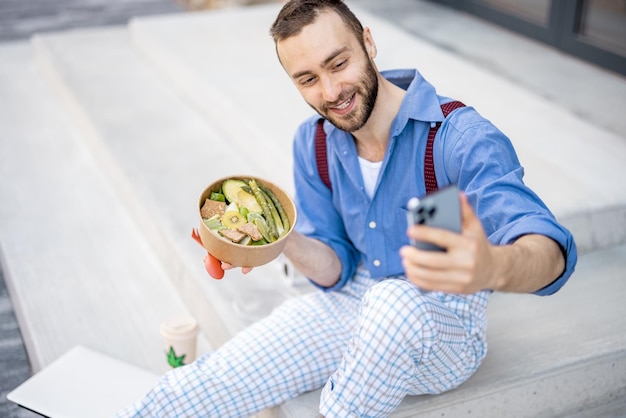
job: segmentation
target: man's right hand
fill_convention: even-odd
[[[218,280],[224,278],[224,271],[232,269],[236,267],[228,263],[222,262],[213,256],[208,252],[204,260],[207,273],[212,277]],[[253,270],[251,267],[242,267],[242,273],[246,274]]]

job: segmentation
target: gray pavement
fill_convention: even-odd
[[[0,43],[27,41],[33,34],[89,27],[104,27],[124,25],[134,17],[168,13],[177,13],[184,12],[183,6],[173,0],[29,0],[1,0],[0,5]],[[41,415],[20,407],[6,399],[6,395],[32,375],[32,370],[2,271],[2,265],[0,264],[0,408],[0,416],[10,418],[33,418]]]
[[[0,377],[0,416],[4,417],[19,418],[24,418],[37,417],[39,415],[19,407],[5,398],[7,394],[26,380],[31,374],[31,370],[30,365],[12,304],[9,296],[1,269],[0,270],[0,370],[2,371]]]
[[[132,17],[160,14],[183,12],[182,4],[174,0],[27,0],[1,0],[0,5],[0,41],[21,40],[28,40],[33,34],[64,30],[91,27],[100,27],[127,24]]]

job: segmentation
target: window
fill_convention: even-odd
[[[510,15],[515,16],[521,19],[530,21],[544,27],[549,24],[550,0],[481,0],[477,2],[483,4],[483,5]]]
[[[581,14],[579,23],[578,32],[587,43],[596,45],[600,48],[610,50],[622,56],[626,56],[626,1],[612,0],[588,0],[582,2]]]
[[[551,45],[561,50],[626,76],[626,0],[434,0],[441,3],[464,10],[520,33]]]

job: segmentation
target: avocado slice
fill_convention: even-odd
[[[248,184],[242,180],[234,179],[227,179],[222,184],[222,191],[226,199],[230,203],[235,203],[240,208],[244,207],[248,209],[249,212],[258,213],[263,213],[263,211],[255,196],[245,191],[243,188],[248,186]]]

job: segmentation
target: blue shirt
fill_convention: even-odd
[[[557,222],[542,200],[523,183],[523,168],[509,139],[491,123],[470,106],[454,110],[445,120],[439,105],[452,100],[438,95],[433,87],[415,70],[383,71],[383,76],[407,91],[402,105],[391,126],[389,140],[373,197],[367,197],[360,170],[355,142],[351,134],[324,122],[324,129],[327,135],[327,155],[332,192],[323,184],[317,169],[314,141],[317,115],[302,123],[296,133],[293,146],[294,162],[295,200],[298,211],[297,231],[328,244],[336,252],[342,263],[341,277],[334,286],[325,290],[340,289],[352,277],[361,262],[368,269],[372,277],[381,278],[404,274],[399,253],[400,248],[408,243],[406,213],[406,204],[411,197],[425,195],[423,164],[428,131],[432,123],[442,122],[435,139],[433,156],[439,188],[453,183],[466,193],[491,243],[502,245],[511,243],[521,236],[532,233],[546,235],[559,243],[566,257],[566,270],[558,279],[534,294],[547,295],[556,292],[572,274],[577,260],[576,247],[571,233]]]

